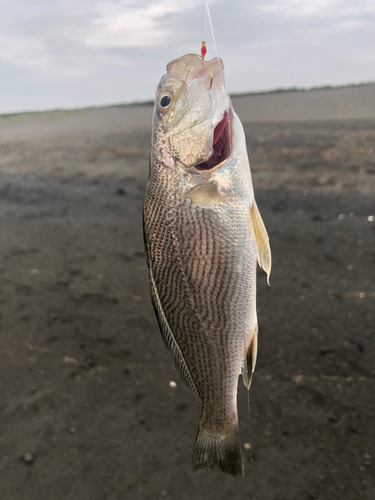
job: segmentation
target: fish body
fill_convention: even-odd
[[[271,257],[267,234],[255,202],[244,132],[223,85],[223,64],[218,58],[205,62],[200,56],[189,54],[169,63],[157,90],[154,113],[150,173],[144,202],[144,224],[145,248],[150,277],[151,296],[163,338],[173,355],[182,377],[203,402],[193,457],[194,468],[216,467],[233,475],[243,475],[243,463],[238,429],[237,400],[238,375],[242,373],[245,386],[249,388],[255,365],[257,348],[256,279],[257,260],[270,273]]]

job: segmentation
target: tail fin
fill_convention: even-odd
[[[238,424],[236,424],[230,432],[225,434],[218,434],[207,431],[199,427],[195,445],[192,458],[194,469],[200,469],[208,467],[213,468],[218,468],[224,472],[236,476],[244,476],[244,468],[240,444]]]

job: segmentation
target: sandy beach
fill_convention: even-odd
[[[374,464],[375,404],[375,84],[359,87],[234,97],[233,105],[244,124],[256,198],[270,237],[273,256],[272,287],[267,286],[264,272],[258,272],[259,354],[250,394],[251,414],[248,418],[247,393],[240,380],[238,398],[242,443],[251,443],[251,450],[244,449],[246,476],[235,480],[216,471],[192,471],[191,458],[200,412],[200,402],[181,381],[161,338],[150,300],[147,268],[143,252],[142,209],[150,149],[152,107],[143,106],[98,108],[0,117],[0,499],[5,500],[153,500],[157,499],[202,500],[372,500],[375,496]]]

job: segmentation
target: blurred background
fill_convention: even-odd
[[[20,0],[16,2],[1,0],[0,39],[0,68],[1,80],[0,113],[109,104],[153,99],[156,85],[164,71],[167,62],[185,53],[198,53],[202,39],[208,41],[208,58],[215,55],[206,14],[206,3],[201,0],[142,0],[138,1],[58,0]],[[245,92],[286,87],[305,87],[374,81],[375,50],[375,8],[373,0],[252,0],[234,0],[209,2],[219,55],[225,61],[228,92]]]
[[[227,89],[244,126],[257,201],[270,236],[274,261],[270,289],[261,270],[258,283],[259,355],[250,395],[251,415],[248,419],[246,391],[240,382],[238,400],[247,476],[235,480],[213,471],[194,472],[190,463],[200,411],[199,402],[179,378],[161,338],[150,301],[147,268],[143,254],[142,203],[148,174],[153,94],[169,60],[189,52],[199,52],[202,40],[207,40],[207,59],[215,56],[204,1],[32,1],[0,0],[0,393],[0,497],[5,500],[69,499],[73,500],[170,499],[372,500],[375,496],[374,466],[375,312],[375,2],[362,0],[215,2],[209,4],[219,55],[225,62]]]

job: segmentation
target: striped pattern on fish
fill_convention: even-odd
[[[144,226],[146,257],[150,271],[151,296],[164,340],[174,356],[178,368],[189,386],[202,399],[202,410],[193,457],[194,467],[217,467],[233,475],[243,475],[243,464],[239,438],[236,395],[239,375],[242,369],[245,385],[249,387],[256,356],[257,334],[256,299],[256,261],[260,259],[252,211],[255,205],[253,191],[242,126],[237,116],[230,110],[231,155],[218,166],[202,171],[181,162],[178,155],[171,146],[165,123],[159,116],[156,103],[150,173],[144,204]],[[193,156],[197,162],[198,153]]]

